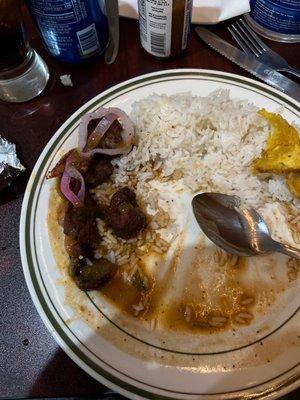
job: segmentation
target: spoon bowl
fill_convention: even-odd
[[[270,252],[280,252],[293,257],[300,258],[300,250],[288,245],[277,242],[271,238],[267,225],[258,212],[252,208],[245,207],[238,196],[234,196],[218,193],[202,193],[195,196],[192,201],[192,205],[195,217],[199,225],[208,238],[218,246],[229,253],[241,256],[253,256]]]

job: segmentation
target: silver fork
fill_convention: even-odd
[[[241,17],[237,22],[233,23],[228,29],[231,34],[236,41],[246,54],[255,55],[258,59],[258,60],[267,65],[278,71],[288,72],[297,76],[300,77],[300,70],[294,68],[289,65],[286,60],[277,53],[270,49],[247,24]]]

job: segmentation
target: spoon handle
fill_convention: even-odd
[[[284,254],[295,258],[300,259],[300,249],[298,249],[292,246],[285,244],[279,243],[277,242],[278,245],[276,249],[279,252]]]

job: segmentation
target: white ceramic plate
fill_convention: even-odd
[[[45,180],[45,173],[67,149],[76,145],[79,120],[83,114],[100,106],[119,107],[129,113],[133,102],[155,93],[173,94],[187,91],[204,96],[219,88],[229,89],[232,97],[246,100],[273,111],[284,105],[283,115],[286,119],[300,124],[300,112],[299,103],[279,92],[256,81],[239,76],[216,71],[200,70],[171,70],[141,76],[120,84],[100,94],[83,106],[67,120],[49,142],[36,164],[27,187],[22,209],[20,232],[20,246],[23,266],[27,284],[36,307],[46,325],[63,350],[82,368],[100,382],[133,399],[141,398],[182,399],[216,399],[275,398],[300,386],[299,293],[299,280],[290,291],[286,304],[275,313],[265,316],[262,329],[240,328],[236,336],[219,335],[216,340],[204,340],[196,345],[197,351],[185,344],[174,346],[165,341],[161,342],[151,331],[147,334],[137,329],[127,329],[126,321],[119,320],[110,306],[94,299],[92,295],[85,298],[89,313],[95,323],[94,327],[82,317],[76,315],[66,300],[64,286],[60,284],[62,276],[56,265],[49,241],[46,221],[50,190],[53,184]]]

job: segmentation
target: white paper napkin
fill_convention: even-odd
[[[250,11],[249,0],[193,0],[193,8],[192,21],[193,23],[208,24],[215,24],[225,20],[245,13]],[[119,0],[119,12],[121,16],[132,18],[138,18],[138,11],[137,0]]]

